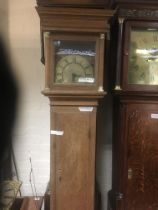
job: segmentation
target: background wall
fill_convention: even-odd
[[[19,176],[19,179],[23,182],[22,187],[22,195],[32,195],[31,185],[29,181],[30,171],[30,166],[29,157],[31,156],[33,167],[37,192],[38,195],[43,195],[46,189],[47,184],[49,180],[49,145],[49,101],[40,93],[44,85],[44,67],[40,62],[40,43],[39,22],[39,18],[35,10],[36,0],[9,0],[8,5],[6,0],[2,2],[2,0],[0,2],[0,24],[1,32],[9,45],[12,61],[12,63],[19,87],[20,92],[20,96],[18,113],[14,136],[14,149]],[[99,126],[103,131],[105,133],[104,138],[99,138],[97,150],[97,177],[102,196],[102,209],[106,210],[107,202],[107,193],[111,186],[111,128],[109,112],[104,112],[104,118]],[[104,107],[112,105],[105,102]]]
[[[96,176],[99,189],[101,193],[101,204],[102,210],[106,210],[107,209],[108,199],[108,192],[111,188],[112,168],[112,117],[112,97],[108,94],[101,103],[97,113],[97,140],[96,161]]]
[[[30,166],[29,157],[31,156],[35,179],[37,192],[40,195],[44,193],[49,179],[49,101],[40,93],[43,88],[44,80],[44,68],[40,61],[40,49],[39,18],[36,12],[35,7],[36,3],[35,0],[9,0],[9,5],[6,1],[0,4],[0,11],[2,11],[0,21],[1,32],[9,48],[12,60],[13,69],[16,76],[19,87],[20,94],[17,121],[15,128],[14,139],[13,143],[17,166],[19,175],[19,179],[23,182],[21,190],[22,190],[22,195],[32,195],[31,185],[29,181],[30,177]]]
[[[0,3],[0,34],[3,34],[6,38],[4,39],[7,39],[8,31],[8,0],[4,1],[1,0]]]

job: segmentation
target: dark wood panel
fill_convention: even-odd
[[[116,117],[115,131],[114,135],[113,174],[113,185],[112,196],[113,210],[115,209],[120,210],[124,209],[129,210],[142,210],[157,209],[158,207],[158,163],[158,146],[157,142],[158,136],[158,106],[156,101],[150,102],[140,101],[142,100],[132,101],[125,100],[120,102],[119,106],[115,109]]]
[[[134,105],[129,105],[128,114],[127,113],[128,118],[128,122],[127,144],[128,148],[127,153],[127,167],[128,175],[126,171],[127,178],[126,193],[127,200],[126,198],[126,209],[131,210],[138,210],[142,209],[146,210],[153,209],[157,209],[158,207],[158,154],[158,146],[157,142],[158,138],[158,109],[157,104],[147,104],[149,105],[143,104],[136,105],[132,104]]]

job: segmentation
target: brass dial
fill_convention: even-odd
[[[86,56],[78,55],[67,55],[63,57],[57,62],[57,63],[55,71],[55,82],[58,83],[64,84],[79,83],[93,83],[94,81],[94,70],[89,60]]]
[[[129,63],[128,67],[129,71],[128,72],[128,80],[129,84],[150,85],[158,85],[158,29],[145,29],[139,30],[139,29],[131,31],[130,44]]]

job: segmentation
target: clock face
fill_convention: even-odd
[[[95,42],[93,41],[89,41],[67,40],[61,40],[57,41],[54,41],[55,55],[54,77],[54,80],[55,84],[62,84],[66,85],[77,84],[81,85],[88,84],[94,84],[95,80],[95,54],[96,56],[95,49]]]
[[[94,83],[94,71],[93,67],[90,62],[90,58],[89,60],[88,56],[74,55],[73,55],[67,55],[63,57],[57,62],[55,71],[56,73],[55,78],[55,82],[58,83],[68,84],[75,83]]]
[[[158,29],[154,28],[148,28],[143,29],[131,29],[130,40],[129,58],[128,63],[128,82],[129,84],[150,85],[158,85]]]

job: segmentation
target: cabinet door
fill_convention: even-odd
[[[89,112],[83,112],[79,110],[79,107],[69,106],[56,106],[52,108],[51,116],[52,120],[51,130],[63,131],[63,135],[52,135],[51,138],[51,204],[51,209],[58,210],[94,210],[94,186],[95,164],[95,140],[96,132],[95,134],[96,126],[96,108]]]
[[[123,132],[124,144],[127,146],[124,150],[124,162],[123,171],[124,177],[120,177],[120,182],[122,179],[122,184],[124,191],[124,209],[129,210],[158,210],[158,104],[154,104],[144,103],[139,102],[138,104],[131,104],[127,105],[126,109],[125,118],[124,117],[126,126]]]

